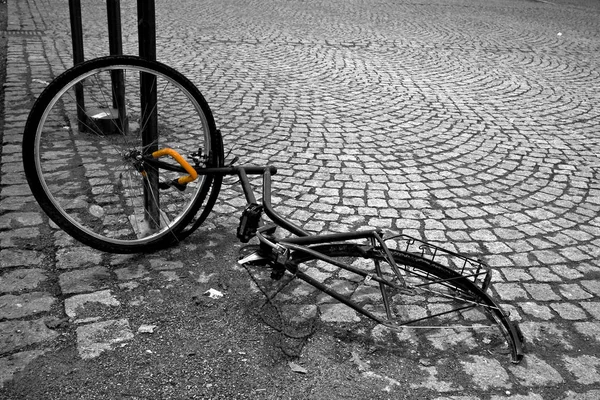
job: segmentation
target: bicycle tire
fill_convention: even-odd
[[[183,189],[165,184],[184,175],[180,172],[154,168],[143,161],[154,151],[169,147],[186,156],[196,153],[196,168],[223,166],[223,145],[208,104],[196,86],[187,78],[169,66],[131,56],[109,56],[87,61],[64,72],[49,84],[37,99],[28,117],[24,131],[22,152],[25,174],[32,193],[43,210],[60,228],[79,241],[98,250],[116,253],[150,252],[174,244],[190,233],[207,217],[219,193],[222,176],[201,175]],[[78,101],[77,91],[83,94],[84,102]]]
[[[440,324],[436,328],[471,328],[477,330],[483,328],[484,317],[492,323],[489,328],[497,327],[508,345],[513,363],[518,363],[523,357],[523,336],[517,325],[511,321],[498,304],[482,289],[470,279],[445,266],[413,253],[389,249],[390,253],[402,274],[407,287],[404,293],[391,298],[399,304],[392,305],[397,311],[391,320],[384,312],[384,308],[373,297],[374,291],[363,291],[362,298],[367,300],[366,304],[360,304],[361,308],[377,315],[386,326],[393,328],[412,327],[434,329],[433,324]],[[338,243],[311,246],[310,249],[337,260],[350,258],[355,259],[360,268],[367,268],[370,276],[375,276],[375,271],[364,264],[365,260],[376,260],[380,263],[386,263],[385,251],[381,248],[351,243]],[[305,264],[315,260],[315,255],[298,251],[294,251],[290,260],[294,265]],[[468,308],[477,308],[484,312],[479,314],[463,310],[464,305]],[[393,277],[391,266],[385,264],[382,268]],[[313,280],[299,270],[295,274],[300,274],[302,279]],[[355,297],[360,298],[355,292],[348,297],[351,301]],[[321,272],[332,273],[331,265]],[[493,341],[487,338],[482,341],[486,345]],[[363,281],[358,287],[369,288]],[[441,311],[448,313],[440,315],[432,315]],[[320,268],[317,264],[309,267]],[[408,311],[399,307],[409,307]],[[457,327],[456,322],[464,325]],[[376,282],[372,280],[371,285]]]

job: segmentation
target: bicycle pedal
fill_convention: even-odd
[[[238,264],[242,265],[247,264],[257,265],[258,264],[262,261],[268,262],[268,259],[257,252],[255,252],[243,258],[238,260]]]
[[[256,245],[249,245],[240,249],[239,254],[238,264],[241,265],[247,264],[254,265],[264,265],[268,264],[269,260],[268,258],[261,254],[260,246]]]
[[[254,237],[258,228],[262,214],[263,207],[255,203],[250,203],[243,212],[240,221],[237,231],[237,236],[240,241],[246,244],[250,239]]]

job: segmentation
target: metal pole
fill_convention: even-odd
[[[107,0],[107,15],[108,25],[109,47],[110,55],[122,55],[122,30],[121,19],[120,0]],[[122,70],[115,70],[111,72],[113,103],[113,108],[117,113],[117,127],[118,133],[127,134],[127,118],[125,104],[125,88],[124,75]]]
[[[142,114],[141,133],[144,152],[148,154],[158,150],[157,95],[156,77],[142,72],[140,79],[140,97]],[[156,61],[156,38],[155,5],[154,0],[137,0],[139,51],[140,57],[152,61]],[[150,229],[155,229],[160,227],[158,171],[150,169],[147,173],[144,198],[146,215]]]
[[[139,49],[140,57],[153,61],[156,61],[156,27],[155,4],[154,0],[138,0],[137,4],[138,8],[138,25]]]
[[[80,0],[69,0],[69,6],[73,52],[73,59],[74,65],[84,62],[83,31],[82,26],[81,5]],[[82,133],[85,129],[87,118],[85,111],[85,103],[83,90],[83,86],[80,84],[75,84],[75,92],[77,107],[78,130]]]
[[[121,23],[120,0],[107,0],[107,12],[108,26],[109,46],[109,50],[111,55],[122,55],[122,46]]]

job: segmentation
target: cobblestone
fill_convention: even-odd
[[[560,297],[555,293],[550,285],[546,284],[540,284],[534,283],[530,284],[525,282],[524,287],[534,300],[543,301],[556,300],[560,300]]]
[[[130,328],[129,323],[126,319],[121,319],[117,320],[111,320],[96,322],[77,327],[77,345],[80,356],[84,359],[89,359],[98,357],[102,352],[113,349],[114,347],[132,339],[134,335]]]
[[[120,305],[120,302],[113,296],[109,290],[100,291],[89,293],[85,293],[72,296],[66,299],[64,304],[65,314],[77,322],[81,322],[81,320],[89,320],[98,319],[101,317],[96,315],[98,313],[98,309],[97,305],[112,307]],[[91,305],[91,310],[86,309]]]
[[[0,282],[0,293],[19,292],[25,290],[31,290],[35,289],[48,279],[44,270],[37,268],[32,268],[30,269],[17,269],[4,273]]]
[[[111,275],[106,267],[92,267],[61,273],[58,278],[60,287],[63,294],[70,294],[87,292],[96,290],[106,288],[110,279]]]
[[[543,360],[534,355],[529,355],[522,365],[511,366],[509,370],[514,374],[521,384],[527,387],[556,386],[564,382],[563,378],[558,371]]]
[[[27,317],[44,312],[48,312],[56,299],[48,293],[40,292],[32,292],[21,295],[8,295],[0,296],[0,319],[11,319]]]
[[[24,348],[28,346],[50,341],[59,335],[56,332],[47,328],[42,318],[28,321],[16,320],[12,320],[4,322],[0,322],[0,331],[2,334],[0,337],[0,354],[4,355]]]
[[[336,303],[334,304],[324,304],[319,306],[322,321],[335,323],[346,322],[357,322],[360,320],[358,316],[355,311],[343,304]]]
[[[43,256],[41,253],[35,251],[25,250],[17,250],[5,249],[0,251],[0,269],[4,268],[13,267],[32,266],[36,266],[40,264],[42,260]]]
[[[101,254],[85,247],[69,247],[67,248],[63,248],[58,251],[56,255],[56,266],[60,269],[67,269],[82,268],[93,265],[98,265],[102,260]]]
[[[508,374],[496,360],[486,358],[478,356],[474,356],[472,362],[462,362],[465,372],[474,377],[474,381],[477,386],[486,391],[492,388],[511,388],[512,386],[508,381],[509,377]]]

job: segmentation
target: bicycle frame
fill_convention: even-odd
[[[366,309],[357,303],[339,293],[300,270],[294,263],[294,254],[304,254],[361,276],[365,282],[372,280],[378,283],[388,320],[392,318],[387,287],[401,291],[407,289],[403,276],[395,262],[394,258],[385,242],[382,232],[375,229],[353,232],[331,234],[313,235],[278,214],[273,207],[271,200],[272,182],[272,175],[277,173],[275,166],[258,166],[192,167],[176,152],[163,149],[153,154],[154,159],[147,159],[148,163],[156,167],[191,174],[181,179],[187,179],[194,175],[206,175],[237,176],[249,207],[258,203],[248,177],[250,175],[262,176],[262,206],[266,215],[273,221],[274,225],[264,225],[263,219],[258,220],[256,229],[251,230],[251,236],[258,239],[262,253],[252,255],[239,261],[240,264],[251,261],[266,261],[291,273],[295,276],[363,315],[392,329],[398,330],[400,326],[406,326],[422,320],[475,307],[480,304],[474,302],[461,308],[444,311],[422,318],[418,318],[398,324],[391,323]],[[317,251],[314,247],[321,244],[345,243],[363,238],[368,241],[371,249],[378,249],[393,271],[396,282],[384,277],[378,261],[375,266],[376,274],[370,273],[341,262]],[[459,258],[463,263],[462,271],[459,278],[438,279],[429,283],[445,285],[453,279],[467,279],[472,278],[474,282],[483,276],[480,291],[485,291],[489,285],[491,276],[482,263],[407,236],[400,235],[411,243],[418,241],[423,255],[427,248],[431,251],[431,262],[440,251],[450,256]],[[514,363],[518,363],[523,358],[523,337],[517,327],[509,322],[503,324],[496,319],[508,341]],[[297,236],[278,240],[270,235],[278,226]],[[182,167],[159,161],[157,158],[166,155],[173,157]],[[475,272],[471,274],[463,274],[466,264],[475,265]]]

